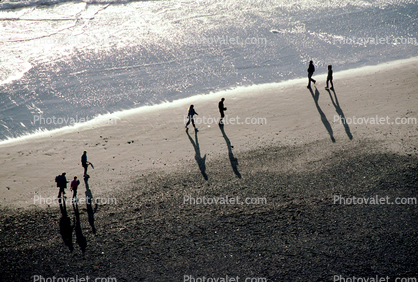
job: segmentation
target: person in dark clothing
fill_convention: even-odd
[[[313,79],[312,76],[315,71],[315,68],[313,64],[313,63],[312,59],[309,63],[309,66],[307,70],[308,72],[308,84],[307,88],[311,88],[311,80],[315,85],[316,81],[316,80]]]
[[[332,65],[328,65],[328,73],[327,78],[326,85],[325,89],[328,89],[329,87],[329,81],[331,85],[331,89],[335,88],[333,86],[333,74]]]
[[[186,128],[188,128],[188,124],[189,125],[191,121],[192,123],[192,124],[195,130],[198,130],[195,125],[193,116],[196,114],[197,115],[198,115],[194,109],[194,105],[190,105],[188,112],[188,117],[189,119],[185,127]]]
[[[219,124],[223,124],[223,121],[222,121],[225,116],[224,111],[228,110],[226,109],[228,108],[224,107],[224,102],[225,98],[221,98],[221,100],[218,105],[218,106],[220,113],[221,117],[219,123]]]
[[[88,152],[84,151],[82,156],[81,157],[81,162],[84,169],[84,175],[87,175],[87,170],[89,163],[87,160],[87,153]]]
[[[65,193],[64,189],[67,188],[67,184],[68,182],[66,178],[66,174],[64,171],[63,173],[55,178],[56,184],[57,182],[57,187],[59,187],[59,190],[58,199],[60,199],[62,194],[63,196]]]

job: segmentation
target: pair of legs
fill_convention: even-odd
[[[330,88],[329,87],[329,82],[330,82],[332,90],[334,88],[333,85],[333,83],[332,78],[327,78],[326,85],[326,89]]]
[[[61,196],[64,196],[65,192],[64,189],[66,188],[62,187],[59,187],[59,191],[58,198],[59,203],[61,203]]]
[[[62,195],[66,194],[65,193],[64,189],[66,188],[63,187],[59,187],[59,191],[58,198],[62,197],[60,196]]]
[[[72,200],[73,202],[76,201],[77,197],[76,199],[77,195],[77,189],[73,189],[73,193]]]
[[[312,78],[313,73],[309,73],[308,76],[308,86],[306,87],[310,88],[311,86],[311,80],[315,85],[316,82],[317,81]]]
[[[189,118],[188,122],[187,122],[185,127],[187,128],[187,127],[191,122],[192,124],[195,129],[197,129],[194,122],[193,116],[189,116]]]
[[[84,169],[84,175],[88,175],[87,174],[88,163],[83,163],[82,165]]]

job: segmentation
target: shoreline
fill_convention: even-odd
[[[117,124],[39,138],[2,147],[0,160],[0,214],[2,246],[0,253],[1,277],[9,281],[31,281],[36,278],[67,277],[111,278],[115,281],[175,281],[190,277],[256,277],[269,281],[329,281],[336,277],[418,277],[415,258],[418,248],[415,242],[418,224],[416,189],[418,185],[418,124],[341,124],[334,120],[334,116],[349,117],[418,117],[418,60],[393,67],[378,69],[365,75],[361,73],[334,78],[335,91],[326,91],[319,75],[316,87],[307,90],[305,80],[298,84],[274,88],[253,88],[245,93],[226,96],[225,104],[228,115],[242,117],[252,116],[265,117],[268,123],[252,125],[204,125],[196,133],[192,128],[185,130],[183,117],[191,100],[176,106],[160,106],[159,110],[121,116]],[[66,170],[68,178],[83,172],[79,159],[83,150],[87,150],[88,159],[96,168],[88,170],[89,177],[78,187],[79,203],[72,205],[68,188],[66,206],[36,202],[36,198],[54,199],[58,191],[54,181],[54,176]],[[217,104],[219,96],[192,100],[200,117],[218,118]],[[190,198],[235,199],[233,204],[191,204],[185,201],[186,195]],[[348,204],[347,199],[370,198],[379,195],[379,204]],[[409,204],[392,204],[397,199],[416,200]],[[380,204],[383,198],[388,199],[387,204]]]
[[[90,130],[102,126],[106,126],[107,123],[111,125],[119,120],[123,117],[134,115],[144,114],[161,110],[165,110],[171,107],[185,106],[196,101],[202,102],[209,101],[216,97],[217,98],[237,95],[241,95],[245,96],[245,93],[257,91],[261,91],[273,88],[283,88],[298,85],[306,82],[306,78],[296,78],[294,79],[271,83],[266,83],[258,85],[242,86],[234,88],[230,88],[206,94],[199,94],[169,102],[163,102],[159,104],[142,106],[138,108],[128,109],[106,114],[100,114],[92,119],[87,121],[65,126],[51,130],[46,130],[38,132],[30,133],[14,138],[5,139],[0,141],[0,146],[16,145],[14,143],[29,141],[32,139],[43,138],[54,135],[66,134],[80,130]],[[357,68],[334,72],[334,76],[340,79],[355,75],[366,75],[378,71],[382,71],[381,67],[390,68],[397,67],[403,64],[407,64],[418,60],[418,57],[412,57],[407,59],[403,59],[372,65],[362,66]],[[326,74],[314,75],[320,80],[326,80]],[[73,117],[66,117],[69,119],[75,118]]]
[[[1,145],[0,160],[0,187],[4,192],[0,202],[0,208],[27,208],[33,204],[34,196],[50,197],[58,193],[54,180],[56,175],[67,172],[67,181],[82,173],[80,157],[85,149],[88,153],[88,159],[96,168],[88,171],[95,185],[93,189],[99,198],[122,189],[134,176],[155,171],[175,171],[185,163],[192,162],[199,164],[194,168],[204,172],[207,163],[227,155],[234,164],[234,154],[275,146],[283,147],[310,144],[319,140],[328,140],[331,151],[345,148],[347,142],[355,143],[367,139],[385,142],[392,152],[407,154],[416,154],[417,124],[342,124],[334,118],[343,117],[347,120],[354,117],[368,119],[375,117],[389,117],[391,122],[398,118],[418,118],[417,85],[417,70],[418,60],[399,61],[391,67],[366,67],[367,73],[350,71],[334,77],[335,92],[323,90],[326,75],[315,76],[319,83],[310,90],[306,89],[306,79],[300,79],[282,84],[257,86],[221,92],[213,95],[201,95],[170,103],[122,112],[114,117],[118,119],[116,125],[82,127],[68,131],[63,130],[56,134],[45,133],[46,137],[29,138]],[[227,124],[222,129],[216,124],[200,124],[197,135],[192,127],[185,133],[184,118],[189,103],[194,103],[200,118],[215,121],[219,118],[217,103],[221,97],[225,97],[226,114],[231,117],[250,118],[265,118],[260,124]]]

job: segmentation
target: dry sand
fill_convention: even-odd
[[[334,73],[335,91],[325,91],[325,75],[314,76],[318,83],[311,91],[306,88],[306,79],[236,89],[108,116],[111,120],[107,126],[90,124],[1,143],[0,188],[3,192],[0,203],[2,208],[0,274],[7,281],[33,281],[34,276],[53,277],[115,277],[119,281],[180,281],[187,275],[211,277],[239,276],[244,281],[245,277],[259,277],[274,281],[333,281],[334,275],[346,277],[409,277],[418,275],[416,263],[417,205],[340,205],[333,202],[335,195],[363,197],[415,198],[418,185],[417,160],[417,124],[413,122],[418,118],[418,58],[354,70]],[[89,168],[88,193],[104,202],[97,205],[79,204],[79,210],[67,203],[68,221],[56,204],[42,204],[34,199],[57,197],[54,177],[63,171],[81,176],[80,155],[86,149],[95,169]],[[263,124],[199,124],[199,133],[184,129],[184,118],[188,105],[193,103],[201,118],[218,118],[217,103],[224,96],[228,117],[239,117],[241,123],[247,118],[261,118]],[[194,197],[245,197],[266,199],[267,203],[255,205],[190,205],[182,203],[187,195]],[[361,119],[363,124],[342,124],[334,120],[341,115],[348,119]],[[74,249],[71,253],[63,241],[66,235],[71,238]],[[413,118],[409,124],[392,124],[397,118]],[[83,182],[79,194],[82,199],[86,186]],[[377,118],[381,124],[369,124]]]

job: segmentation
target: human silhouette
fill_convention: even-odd
[[[87,160],[87,153],[88,152],[84,151],[81,157],[81,162],[82,166],[84,169],[84,174],[82,175],[86,176],[87,175],[87,171],[89,163]]]
[[[66,178],[66,174],[64,171],[63,173],[55,178],[55,182],[57,183],[57,187],[59,187],[58,201],[59,199],[59,201],[63,200],[61,198],[62,195],[64,198],[65,192],[66,187],[67,189],[67,184],[68,182]]]
[[[220,129],[225,140],[228,148],[228,154],[231,165],[232,168],[235,174],[238,178],[241,178],[241,175],[237,168],[238,164],[238,162],[237,158],[234,157],[232,150],[233,146],[232,147],[231,143],[224,130],[224,126],[223,124],[219,124]]]
[[[188,114],[188,119],[189,119],[185,127],[187,130],[190,123],[191,122],[196,132],[197,129],[198,130],[195,125],[194,119],[193,117],[195,114],[198,115],[196,111],[194,109],[194,105],[190,105],[189,107]]]
[[[75,201],[74,200],[73,205],[75,216],[75,224],[74,222],[76,237],[76,242],[80,247],[84,255],[87,245],[87,241],[85,236],[83,235],[81,226],[79,210],[77,201]]]
[[[74,178],[71,182],[70,186],[72,191],[73,191],[73,197],[72,195],[73,200],[75,200],[77,196],[77,190],[80,183],[80,182],[77,178],[77,176],[74,176]]]
[[[308,76],[308,84],[307,88],[311,88],[311,80],[315,85],[316,81],[316,80],[313,79],[312,76],[315,71],[315,68],[313,64],[313,63],[312,59],[309,63],[308,70],[307,68]]]
[[[328,65],[328,73],[326,82],[326,86],[325,89],[329,89],[329,81],[331,85],[331,90],[335,89],[334,88],[333,83],[333,74],[332,65]]]
[[[327,90],[330,96],[332,102],[335,108],[337,113],[340,117],[341,120],[345,120],[345,117],[343,112],[340,106],[338,101],[337,96],[334,89],[332,88],[331,88],[333,92],[335,98],[335,102],[334,100],[331,93],[327,88]],[[345,121],[343,124],[347,135],[351,141],[353,138],[349,126]]]
[[[311,88],[309,88],[309,90],[313,98],[317,109],[321,117],[321,120],[329,134],[332,142],[336,142],[334,137],[332,128],[326,116],[320,107],[318,102],[319,100],[319,96],[320,94],[316,87],[315,88],[315,95]]]
[[[206,154],[202,159],[201,155],[200,148],[198,140],[197,131],[195,131],[195,140],[197,141],[194,141],[188,132],[188,130],[186,130],[187,135],[195,150],[195,159],[198,165],[202,175],[206,181],[207,179],[208,181],[208,177],[205,171],[206,171],[206,166],[205,164]]]
[[[67,213],[65,201],[59,201],[60,208],[61,212],[61,217],[59,223],[60,233],[65,244],[69,249],[71,253],[74,249],[73,245],[72,240],[72,234],[73,228],[71,225],[71,221]]]
[[[228,108],[224,107],[224,102],[225,98],[221,98],[220,103],[219,101],[218,106],[220,113],[221,117],[219,123],[219,124],[223,124],[223,119],[225,116],[224,111],[228,110],[226,109]]]
[[[92,228],[93,234],[97,233],[96,232],[96,230],[94,222],[94,214],[97,209],[97,203],[96,203],[94,211],[92,206],[93,196],[88,183],[89,176],[88,175],[84,177],[84,180],[86,188],[86,193],[85,191],[86,199],[87,211],[88,215],[88,219],[89,223]]]

